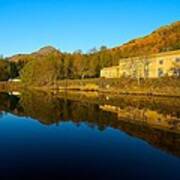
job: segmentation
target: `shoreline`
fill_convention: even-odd
[[[160,79],[152,80],[148,80],[144,81],[141,85],[137,85],[137,82],[127,79],[93,79],[83,79],[81,80],[63,80],[57,81],[54,85],[38,86],[28,86],[20,82],[0,82],[0,92],[11,92],[15,91],[32,90],[48,91],[57,92],[67,92],[71,91],[76,92],[82,92],[89,93],[93,92],[105,94],[110,95],[119,95],[136,96],[157,97],[165,97],[180,98],[180,79],[166,79],[158,80]],[[171,83],[170,80],[172,81],[172,85],[167,83]]]

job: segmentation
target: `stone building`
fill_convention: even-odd
[[[136,77],[143,78],[155,78],[162,77],[166,75],[169,76],[175,75],[180,76],[180,50],[176,50],[178,51],[172,51],[161,53],[148,55],[144,56],[128,58],[120,59],[119,64],[118,66],[108,67],[101,70],[101,77],[108,78],[118,78],[124,76],[133,77],[138,78]]]

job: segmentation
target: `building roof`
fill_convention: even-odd
[[[107,70],[115,68],[115,69],[120,67],[119,66],[119,65],[115,66],[112,66],[103,68],[102,70]]]
[[[151,54],[147,54],[140,56],[129,57],[120,59],[121,60],[125,60],[130,59],[134,58],[132,59],[137,59],[141,57],[147,57],[151,58],[158,57],[162,57],[167,56],[174,55],[178,54],[177,55],[179,54],[180,56],[180,48],[179,50],[171,51],[164,52]]]
[[[180,57],[180,48],[179,50],[173,51],[164,52],[153,54],[141,56],[139,56],[124,58],[120,59],[120,61],[127,61],[129,59],[133,59],[131,58],[136,59],[137,59],[141,57],[149,57],[147,58],[161,57],[173,55],[179,55]],[[119,68],[119,65],[116,66],[106,67],[101,70],[104,70],[102,71],[111,69],[115,68]]]

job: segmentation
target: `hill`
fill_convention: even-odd
[[[51,55],[52,57],[52,55],[56,58],[60,58],[62,56],[61,52],[53,47],[49,46],[45,46],[47,47],[44,47],[40,49],[36,52],[34,52],[30,54],[18,54],[8,58],[10,62],[16,62],[14,63],[23,62],[27,62],[31,60],[40,58],[45,57]]]
[[[118,52],[123,57],[135,56],[142,55],[148,53],[148,54],[170,51],[178,49],[180,49],[180,21],[178,21],[174,23],[166,26],[164,26],[154,31],[150,34],[144,37],[142,37],[132,40],[125,44],[118,47],[112,49],[112,51]]]
[[[120,46],[110,49],[102,49],[103,53],[107,53],[114,57],[115,59],[125,57],[138,56],[140,55],[156,53],[170,51],[180,49],[180,21],[175,22],[169,25],[163,26],[158,29],[154,31],[150,34],[144,37],[137,38],[130,41]],[[37,57],[46,56],[50,54],[54,54],[56,56],[60,56],[63,54],[60,51],[51,46],[47,46],[47,47],[42,48],[38,51],[28,55],[26,54],[20,54],[10,57],[9,60],[13,62],[17,62],[23,60],[28,60],[32,58],[33,55],[33,57]],[[96,55],[101,52],[101,49],[100,51],[94,53],[92,54]]]

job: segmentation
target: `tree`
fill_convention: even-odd
[[[18,68],[16,63],[12,62],[9,63],[10,71],[10,77],[11,79],[15,78],[19,76],[19,73]]]
[[[20,76],[22,80],[25,84],[34,85],[41,85],[54,84],[57,79],[58,81],[60,67],[61,69],[62,67],[60,61],[61,60],[58,60],[52,56],[51,55],[47,55],[49,56],[45,57],[31,61],[26,65],[25,66],[20,73]]]
[[[9,65],[8,61],[4,60],[6,59],[0,58],[0,81],[6,81],[10,78]]]
[[[101,46],[100,49],[100,51],[104,51],[108,49],[107,48],[106,46]]]
[[[68,79],[74,78],[73,77],[73,60],[71,54],[67,54],[67,53],[63,55],[63,59],[64,63],[63,70],[64,68],[63,75],[64,75],[63,78]]]
[[[148,78],[149,74],[149,68],[151,61],[150,62],[149,57],[147,54],[146,56],[142,56],[138,58],[129,58],[126,63],[123,63],[122,69],[126,69],[125,70],[127,74],[127,76],[128,76],[134,79],[137,79],[139,86],[140,84],[140,79],[143,78],[145,79]]]
[[[94,48],[90,49],[88,54],[92,54],[97,53],[97,50],[95,46]]]

